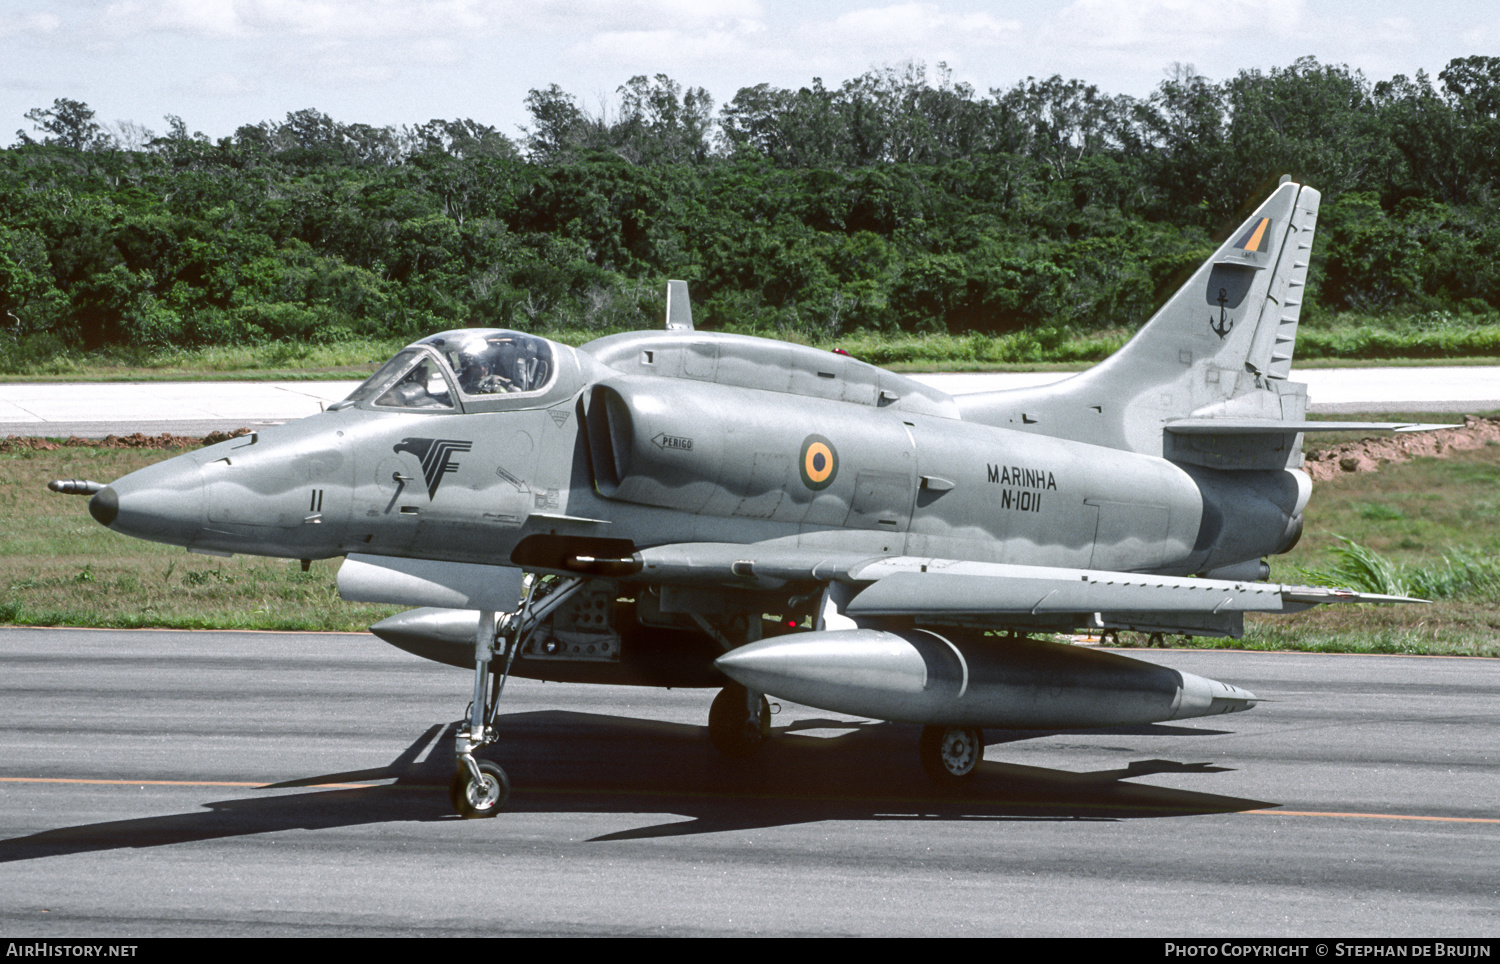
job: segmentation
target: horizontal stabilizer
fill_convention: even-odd
[[[1165,431],[1183,435],[1271,435],[1291,433],[1345,432],[1410,432],[1462,427],[1450,424],[1351,422],[1333,421],[1285,421],[1274,419],[1188,418],[1166,422]]]

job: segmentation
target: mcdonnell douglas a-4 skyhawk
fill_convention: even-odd
[[[722,688],[709,711],[709,739],[726,754],[748,754],[770,735],[768,695],[836,712],[924,725],[917,758],[938,782],[965,779],[985,752],[981,727],[1057,729],[1145,724],[1247,710],[1257,697],[1238,687],[1049,638],[1083,629],[1239,637],[1245,612],[1288,613],[1331,602],[1404,600],[1340,590],[1269,583],[1266,558],[1296,544],[1311,489],[1300,451],[1303,432],[1406,427],[1306,421],[1306,389],[1289,377],[1319,199],[1318,191],[1285,181],[1117,354],[1090,370],[1046,387],[952,396],[837,353],[750,337],[694,331],[684,282],[669,283],[665,331],[618,333],[576,349],[513,330],[446,331],[409,345],[327,412],[177,456],[108,484],[55,481],[56,490],[89,493],[92,517],[118,532],[211,554],[245,553],[307,560],[346,555],[337,580],[344,599],[422,606],[372,627],[380,638],[417,655],[474,671],[472,711],[458,732],[452,802],[464,816],[491,816],[507,803],[505,771],[474,753],[496,739],[497,706],[506,676],[575,682]]]

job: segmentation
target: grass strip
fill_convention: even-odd
[[[90,478],[105,482],[184,450],[113,449],[84,445],[44,451],[17,448],[0,454],[0,508],[8,522],[0,532],[0,624],[141,628],[358,631],[402,608],[348,603],[336,597],[335,576],[340,560],[318,561],[304,574],[296,561],[242,556],[227,559],[190,554],[179,548],[140,541],[106,530],[88,515],[86,498],[53,494],[44,487],[52,478]],[[1348,583],[1336,570],[1352,542],[1390,564],[1407,589],[1424,589],[1439,598],[1429,605],[1325,606],[1288,617],[1249,617],[1243,640],[1194,639],[1194,647],[1500,657],[1500,446],[1491,445],[1441,458],[1420,458],[1318,483],[1306,514],[1306,534],[1292,552],[1272,559],[1272,581],[1303,583],[1320,574]],[[1147,637],[1124,633],[1122,643],[1144,645]]]

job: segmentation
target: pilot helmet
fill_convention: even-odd
[[[490,353],[490,345],[482,338],[473,338],[463,343],[460,347],[458,355],[461,370],[467,369],[472,365],[483,365],[487,367],[488,357]]]

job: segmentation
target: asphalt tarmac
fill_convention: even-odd
[[[0,383],[0,435],[96,438],[129,432],[202,436],[212,431],[262,427],[313,414],[348,395],[359,383],[355,381],[203,382]],[[1390,412],[1473,413],[1500,410],[1500,367],[1461,367],[1310,369],[1294,371],[1294,379],[1307,383],[1312,413]],[[1070,376],[1066,373],[956,373],[915,375],[918,379],[953,395],[1043,385]]]
[[[0,649],[0,932],[12,937],[195,935],[662,934],[1293,936],[1490,936],[1500,933],[1500,660],[1175,651],[1132,654],[1249,688],[1270,701],[1247,713],[1171,725],[1049,734],[992,731],[978,777],[960,793],[934,791],[918,769],[914,727],[861,721],[787,704],[774,719],[777,739],[748,763],[717,757],[703,729],[712,693],[510,682],[494,755],[516,786],[510,810],[491,821],[453,817],[445,788],[453,767],[448,722],[463,713],[470,675],[400,653],[368,635],[2,629]]]

